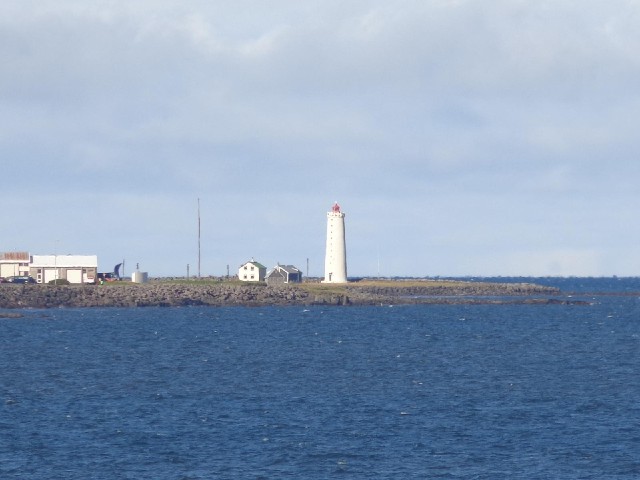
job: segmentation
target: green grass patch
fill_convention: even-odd
[[[424,280],[362,280],[358,282],[349,284],[353,286],[374,287],[394,288],[413,287],[441,287],[445,288],[450,287],[458,287],[468,285],[471,283],[469,282],[454,280],[430,280],[428,279]],[[479,284],[480,282],[474,282],[474,284]]]

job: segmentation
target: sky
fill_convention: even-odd
[[[348,276],[635,276],[640,274],[640,160],[640,28],[640,2],[633,0],[340,0],[274,1],[162,0],[3,0],[0,5],[0,251],[97,255],[101,272],[125,259],[125,275],[137,266],[151,276],[197,275],[199,258],[201,276],[225,275],[252,258],[270,268],[278,263],[295,265],[311,276],[323,276],[327,213],[336,200],[345,212]]]

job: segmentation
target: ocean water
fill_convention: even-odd
[[[633,292],[638,279],[574,279],[573,298],[584,296],[591,305],[517,305],[352,307],[80,309],[26,310],[22,319],[0,319],[0,479],[321,479],[329,477],[387,479],[635,479],[640,478],[640,298]]]

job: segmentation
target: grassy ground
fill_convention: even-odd
[[[328,293],[329,292],[344,293],[347,288],[368,287],[389,287],[393,288],[412,287],[457,287],[470,284],[467,282],[461,281],[420,279],[412,280],[380,280],[366,279],[355,282],[351,282],[344,284],[336,284],[316,282],[306,282],[290,285],[312,292]],[[235,279],[226,279],[222,280],[218,279],[205,278],[199,279],[195,278],[187,279],[182,278],[180,279],[153,279],[149,283],[175,284],[186,285],[231,285],[254,286],[266,286],[266,282],[246,282]],[[107,285],[130,285],[132,282],[108,282]],[[474,282],[474,284],[479,284],[483,282]]]
[[[469,284],[469,282],[462,281],[444,280],[417,279],[415,280],[362,280],[351,285],[361,286],[390,287],[397,288],[408,287],[455,287]]]

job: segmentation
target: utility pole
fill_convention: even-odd
[[[201,230],[200,209],[200,198],[198,198],[198,279],[200,279],[201,275]]]

